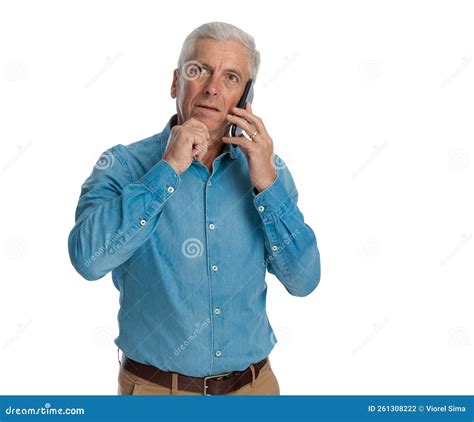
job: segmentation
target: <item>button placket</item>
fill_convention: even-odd
[[[214,184],[209,179],[206,184],[207,188],[205,189],[206,205],[212,208],[206,217],[207,219],[206,223],[208,232],[208,236],[206,236],[209,242],[209,247],[208,251],[209,255],[211,273],[210,277],[213,283],[215,282],[216,287],[212,289],[211,295],[212,297],[211,301],[219,305],[219,284],[217,281],[217,273],[220,269],[218,263],[219,257],[218,252],[219,248],[215,243],[217,240],[218,233],[216,232],[217,226],[216,222],[212,221],[213,212],[212,207],[213,203],[210,199],[209,195],[211,195],[212,191],[207,189]],[[212,328],[214,335],[214,356],[216,359],[222,357],[222,352],[219,348],[221,341],[222,332],[221,331],[222,315],[221,307],[211,304],[211,313],[213,321]],[[214,171],[216,171],[218,166],[215,166]]]

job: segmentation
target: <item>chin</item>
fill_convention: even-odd
[[[215,131],[221,129],[222,125],[221,121],[211,117],[205,116],[198,114],[196,114],[192,116],[206,125],[209,131]]]

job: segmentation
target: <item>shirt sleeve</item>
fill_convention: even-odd
[[[292,177],[288,169],[277,155],[275,162],[280,163],[277,167],[277,175],[273,183],[260,193],[253,191],[255,206],[262,219],[265,238],[265,261],[268,271],[276,276],[290,294],[297,296],[307,296],[316,288],[320,280],[320,256],[314,231],[304,222],[304,217],[297,205],[298,193]]]
[[[133,180],[125,159],[117,146],[103,153],[95,165],[91,174],[83,183],[76,211],[75,224],[68,237],[68,246],[71,263],[79,274],[87,280],[95,280],[99,279],[129,259],[137,248],[147,241],[157,226],[163,207],[179,187],[181,179],[177,172],[164,160],[160,160],[145,174],[137,180]]]

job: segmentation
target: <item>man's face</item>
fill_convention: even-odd
[[[241,43],[234,41],[218,41],[211,38],[198,39],[195,45],[194,52],[183,67],[174,71],[171,93],[172,98],[176,98],[178,119],[178,125],[192,117],[196,118],[207,126],[211,135],[222,136],[229,123],[226,119],[226,115],[231,113],[232,108],[236,106],[243,92],[246,83],[249,78],[248,67],[248,53],[246,49]]]

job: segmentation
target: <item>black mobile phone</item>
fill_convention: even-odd
[[[238,108],[245,108],[246,101],[252,103],[254,94],[253,85],[253,80],[249,79],[246,84],[244,90],[243,94],[240,99],[237,105]],[[235,124],[232,124],[229,131],[229,137],[238,137],[242,135],[243,130]],[[237,145],[233,144],[234,148]]]

